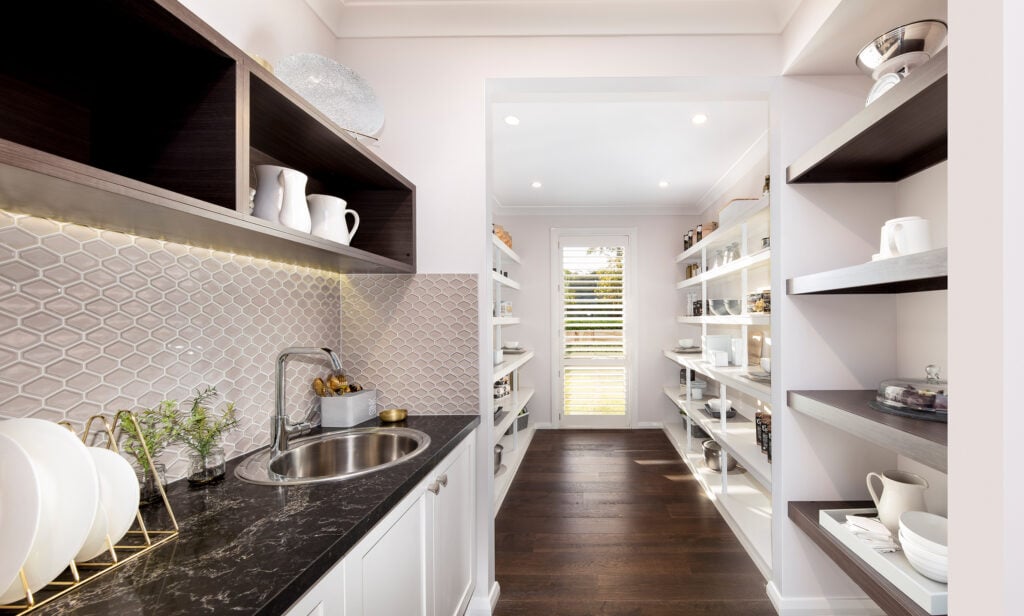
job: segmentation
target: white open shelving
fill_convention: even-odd
[[[521,289],[521,285],[517,282],[508,277],[501,274],[497,272],[492,272],[492,277],[494,281],[506,287],[518,290]]]
[[[706,400],[688,402],[679,393],[678,388],[666,387],[664,391],[666,396],[697,425],[715,440],[749,472],[751,476],[767,490],[771,490],[771,466],[756,441],[755,424],[739,410],[734,418],[726,418],[724,426],[721,420],[709,416],[702,410]],[[734,401],[734,409],[741,405]]]
[[[493,427],[493,444],[503,445],[502,462],[494,473],[494,513],[497,514],[534,434],[535,428],[531,423],[520,433],[517,419],[534,394],[535,389],[521,386],[518,370],[536,356],[532,350],[519,353],[505,353],[503,361],[493,367],[492,381],[498,381],[512,374],[512,390],[510,394],[494,401],[492,408],[503,407],[496,417],[496,422]],[[520,291],[522,285],[502,273],[507,262],[522,264],[521,257],[495,235],[491,234],[494,251],[493,296],[496,314],[503,299],[503,292],[509,289]],[[511,316],[494,316],[491,321],[494,331],[494,350],[502,348],[503,332],[502,327],[519,325],[522,318]],[[504,435],[511,428],[511,434]],[[491,464],[486,467],[491,472]]]
[[[665,425],[664,431],[691,472],[744,547],[764,577],[771,580],[772,556],[772,508],[770,496],[749,473],[735,471],[725,474],[726,482],[722,481],[723,475],[709,469],[705,464],[698,439],[687,439],[687,428],[685,420]]]
[[[770,325],[770,314],[766,313],[755,313],[749,314],[731,316],[683,316],[677,317],[677,322],[684,324],[704,324],[727,325]]]
[[[520,256],[503,242],[493,233],[491,235],[493,245],[503,254],[503,258],[507,258],[513,262],[520,264],[521,260]]]
[[[742,218],[728,225],[723,226],[712,232],[676,257],[676,263],[686,263],[699,262],[702,257],[702,252],[707,249],[726,245],[731,242],[741,240],[743,236],[743,227],[751,219],[770,206],[768,197],[761,197]]]
[[[681,281],[676,285],[677,289],[683,289],[721,278],[731,275],[738,275],[744,270],[769,261],[771,257],[771,251],[769,247],[732,261],[703,273]]]
[[[728,387],[733,388],[758,400],[765,403],[771,403],[771,389],[769,384],[753,380],[744,376],[747,372],[747,368],[737,367],[714,367],[708,362],[703,360],[700,354],[681,354],[666,350],[664,353],[666,357],[683,367],[687,367]]]

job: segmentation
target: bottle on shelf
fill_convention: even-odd
[[[695,240],[698,242],[702,239],[703,235],[703,224],[698,224],[696,228],[695,236]]]

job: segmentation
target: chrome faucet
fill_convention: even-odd
[[[279,353],[276,364],[275,385],[275,408],[273,420],[271,426],[271,460],[288,450],[288,442],[290,437],[301,433],[308,432],[315,427],[311,420],[312,412],[301,423],[289,425],[288,417],[285,411],[285,391],[284,366],[287,359],[295,355],[326,355],[330,361],[335,372],[341,373],[342,369],[341,363],[337,354],[329,348],[309,347],[289,347]]]

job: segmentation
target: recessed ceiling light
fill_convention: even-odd
[[[698,113],[692,117],[693,124],[697,125],[701,125],[707,122],[708,116],[702,113]]]
[[[538,189],[542,187],[542,183],[539,181],[534,181],[531,183],[531,187],[535,189]]]
[[[660,180],[662,181],[659,181],[658,186],[661,188],[666,188],[669,186],[669,182],[664,180]]]
[[[509,115],[504,118],[504,122],[508,125],[513,126],[518,126],[520,123],[520,119],[513,115]]]

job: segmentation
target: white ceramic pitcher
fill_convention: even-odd
[[[931,249],[930,224],[928,220],[917,216],[909,216],[888,220],[882,227],[880,237],[880,253],[874,256],[874,260],[882,259],[923,252]]]
[[[299,171],[274,165],[256,165],[257,187],[254,199],[253,215],[265,220],[279,223],[287,227],[308,233],[311,231],[311,217],[305,197],[305,188],[308,177]]]
[[[349,245],[359,226],[360,220],[357,212],[346,208],[347,204],[345,200],[333,196],[314,194],[307,197],[312,223],[312,234],[345,245]],[[353,218],[352,228],[348,227],[346,216],[350,214]]]
[[[872,472],[866,476],[867,488],[878,510],[880,520],[896,537],[899,527],[899,516],[906,511],[926,511],[924,497],[924,492],[929,486],[928,482],[922,477],[913,473],[897,470],[888,470],[880,474]],[[872,479],[878,479],[882,485],[881,495],[877,494]]]

